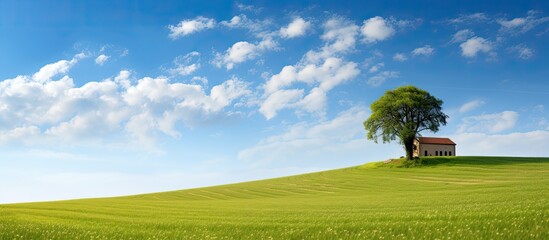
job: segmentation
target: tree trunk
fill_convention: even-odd
[[[408,160],[412,160],[413,158],[413,152],[414,138],[410,138],[412,139],[406,139],[404,143],[404,145],[406,153],[406,159]]]

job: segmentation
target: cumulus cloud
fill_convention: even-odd
[[[485,102],[481,100],[472,100],[474,101],[470,101],[462,105],[459,110],[460,113],[463,113],[471,111],[485,104]]]
[[[176,135],[175,129],[173,129],[175,122],[182,122],[191,127],[198,124],[209,116],[219,113],[236,99],[251,93],[248,89],[249,84],[237,79],[231,79],[213,87],[208,96],[201,85],[197,85],[180,83],[169,83],[168,79],[160,77],[161,78],[146,78],[140,79],[136,85],[132,86],[123,94],[123,98],[128,105],[139,109],[139,114],[133,115],[128,126],[131,127],[130,132],[139,136],[143,135],[148,136],[146,130],[158,130],[170,135]],[[132,128],[134,121],[138,126],[138,128]]]
[[[235,100],[250,94],[249,84],[238,79],[233,78],[212,87],[209,91],[200,85],[179,83],[170,83],[169,79],[164,77],[151,78],[147,77],[135,81],[131,80],[131,72],[123,70],[118,76],[100,81],[92,81],[78,87],[74,84],[74,80],[66,75],[57,80],[50,80],[55,74],[67,74],[70,61],[63,60],[49,66],[30,76],[20,76],[0,81],[0,122],[0,141],[5,144],[30,139],[44,142],[49,139],[55,142],[76,142],[89,140],[100,141],[111,134],[129,137],[125,140],[138,139],[134,144],[147,145],[154,144],[154,136],[160,133],[176,137],[180,135],[175,126],[178,122],[188,126],[195,126],[210,118],[224,115],[223,110],[233,104]],[[46,70],[51,73],[45,75]]]
[[[95,60],[95,63],[98,65],[102,66],[110,57],[111,56],[109,56],[103,54],[99,55]]]
[[[402,62],[407,60],[408,59],[405,54],[401,53],[397,53],[393,56],[393,60],[396,61]]]
[[[474,58],[480,53],[484,53],[488,55],[487,60],[491,60],[493,61],[497,60],[497,54],[493,50],[495,47],[495,43],[488,40],[484,38],[476,36],[474,32],[468,29],[464,29],[455,33],[452,38],[448,44],[455,44],[460,43],[460,47],[462,56],[469,58]]]
[[[361,29],[361,32],[364,38],[364,41],[368,43],[373,43],[384,40],[389,38],[395,34],[395,30],[393,26],[385,19],[381,17],[377,16],[366,20],[365,20]]]
[[[398,78],[399,74],[399,72],[397,71],[383,71],[368,79],[367,84],[373,87],[377,87],[384,83],[386,81],[393,78]]]
[[[473,132],[490,133],[496,133],[508,130],[514,127],[518,119],[519,115],[517,112],[511,111],[503,111],[505,112],[490,114],[485,114],[463,118],[458,130],[459,133]]]
[[[311,64],[292,66],[285,66],[280,73],[274,75],[267,81],[263,87],[265,91],[261,107],[261,111],[267,119],[274,117],[279,110],[286,108],[292,108],[303,109],[308,112],[320,112],[324,110],[326,103],[326,95],[330,90],[339,85],[354,78],[359,72],[357,64],[353,62],[346,62],[338,58],[328,58],[320,65]],[[298,92],[303,93],[304,89],[293,89],[291,100],[282,98],[280,94],[286,94],[290,93],[285,88],[299,82],[314,86],[307,95],[302,98],[303,94],[297,94]]]
[[[37,72],[32,76],[32,80],[39,82],[46,82],[50,81],[54,77],[61,74],[65,74],[80,60],[86,57],[85,53],[81,53],[76,55],[70,60],[61,60],[57,62],[48,64],[44,66]]]
[[[350,21],[339,17],[335,17],[328,20],[323,24],[324,32],[321,38],[324,42],[324,46],[319,50],[311,50],[306,53],[303,61],[309,63],[318,63],[330,57],[339,57],[355,50],[356,38],[359,27]]]
[[[176,25],[169,25],[168,28],[170,31],[169,38],[175,39],[205,30],[213,28],[217,22],[213,19],[200,16],[193,19],[189,19],[183,20]]]
[[[23,126],[19,127],[14,127],[16,128],[0,131],[0,143],[10,143],[14,142],[26,144],[33,144],[35,140],[39,137],[40,133],[40,129],[36,126]]]
[[[287,26],[286,27],[282,27],[279,31],[281,37],[286,38],[293,38],[303,36],[306,32],[311,26],[311,24],[309,21],[305,21],[302,17],[297,17]]]
[[[423,56],[427,57],[432,55],[433,53],[434,55],[434,48],[433,48],[429,45],[425,45],[425,46],[417,48],[412,51],[412,55],[415,56]]]
[[[251,60],[257,57],[263,53],[263,52],[275,49],[277,46],[277,42],[272,39],[272,38],[268,37],[257,43],[250,43],[245,41],[241,41],[234,44],[223,53],[217,53],[215,58],[212,62],[218,67],[226,66],[224,67],[228,70],[233,69],[236,65],[246,61]]]
[[[321,38],[324,42],[323,47],[317,50],[309,50],[297,64],[284,66],[280,72],[270,77],[263,86],[264,93],[260,100],[260,112],[268,119],[274,118],[281,109],[293,109],[297,112],[305,112],[323,115],[326,107],[328,94],[332,89],[356,77],[360,72],[356,63],[344,60],[342,56],[354,50],[356,39],[358,32],[358,26],[347,20],[338,17],[327,20],[324,24],[324,32]],[[301,83],[300,88],[293,85]],[[307,87],[302,87],[304,82]]]
[[[469,39],[461,44],[460,45],[461,51],[463,56],[470,58],[476,57],[479,52],[483,52],[486,53],[490,52],[493,48],[493,43],[481,37],[474,37]]]
[[[271,119],[276,116],[278,111],[285,108],[289,107],[293,104],[299,99],[301,99],[304,93],[304,89],[292,89],[288,90],[279,90],[274,92],[267,97],[262,103],[259,110],[265,117],[267,119]]]

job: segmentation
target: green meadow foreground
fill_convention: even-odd
[[[0,239],[270,239],[308,239],[312,238],[331,239],[380,239],[384,238],[413,239],[549,239],[549,158],[465,157],[428,157],[424,166],[412,168],[398,168],[396,164],[372,163],[355,167],[281,178],[212,187],[123,197],[34,203],[0,205]]]

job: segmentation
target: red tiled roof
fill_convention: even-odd
[[[456,145],[453,141],[448,138],[444,138],[426,137],[418,137],[418,141],[421,143],[426,144],[432,144],[449,145]]]

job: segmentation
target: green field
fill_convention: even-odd
[[[549,158],[465,157],[433,157],[427,159],[424,166],[412,168],[397,168],[398,164],[370,164],[342,169],[281,178],[204,188],[122,197],[34,203],[0,205],[0,239],[308,239],[312,238],[333,239],[504,239],[549,239]]]

